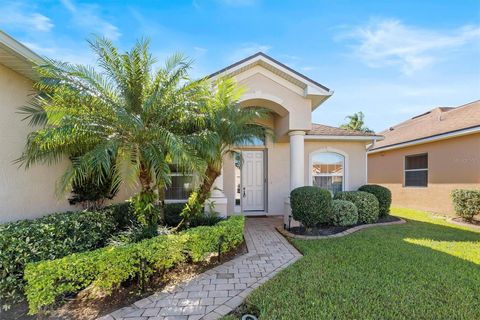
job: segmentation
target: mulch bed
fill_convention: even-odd
[[[458,217],[457,217],[450,219],[454,222],[456,222],[463,225],[467,225],[476,227],[480,227],[480,220],[475,220],[475,219],[471,221],[465,220],[464,218]]]
[[[137,280],[125,284],[110,295],[105,297],[100,297],[93,299],[88,297],[85,290],[64,299],[63,303],[59,305],[47,315],[38,315],[34,317],[26,315],[28,307],[26,303],[14,306],[8,312],[0,311],[0,319],[11,320],[17,319],[21,320],[32,319],[55,319],[88,320],[97,318],[112,312],[123,307],[128,306],[141,299],[149,296],[168,287],[172,287],[180,283],[193,278],[197,275],[226,262],[240,255],[247,253],[247,248],[245,242],[236,249],[222,255],[220,263],[216,255],[212,256],[208,261],[200,263],[187,263],[180,265],[165,273],[155,275],[147,282],[147,286],[143,292],[139,283]]]
[[[365,224],[357,224],[351,226],[345,227],[331,226],[327,226],[321,225],[316,227],[309,230],[302,226],[298,227],[294,227],[290,228],[289,232],[296,235],[315,236],[327,236],[337,234],[345,231],[349,229],[358,226]],[[394,222],[402,220],[396,217],[388,215],[388,216],[380,218],[376,223]]]

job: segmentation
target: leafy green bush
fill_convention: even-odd
[[[388,215],[389,211],[390,211],[390,207],[392,200],[392,196],[391,192],[388,188],[378,185],[372,184],[368,185],[361,186],[361,187],[357,190],[367,192],[373,194],[377,199],[379,203],[379,216],[383,217],[384,216]]]
[[[180,214],[185,206],[185,203],[181,202],[183,203],[169,203],[165,204],[164,212],[165,214],[165,223],[166,225],[171,227],[175,227],[181,222],[182,218]]]
[[[331,194],[328,190],[312,186],[304,186],[292,190],[290,196],[290,202],[292,211],[292,215],[294,219],[301,222],[305,227],[310,228],[315,226],[320,223],[329,223],[331,218],[332,208],[332,198]]]
[[[333,200],[333,204],[332,223],[335,226],[350,226],[356,224],[358,221],[358,211],[356,206],[352,202],[344,200]]]
[[[194,262],[202,261],[211,254],[218,251],[219,240],[222,235],[221,252],[223,253],[239,245],[243,240],[244,216],[233,216],[228,219],[220,222],[213,226],[201,226],[185,230],[181,234],[188,236],[187,247],[187,252]]]
[[[184,261],[189,257],[194,261],[200,261],[212,253],[217,252],[219,237],[223,236],[221,251],[225,252],[235,247],[243,241],[243,234],[244,218],[237,216],[221,222],[214,226],[193,228],[178,234],[170,235],[162,235],[136,243],[119,246],[111,246],[91,251],[71,255],[60,259],[33,263],[28,264],[25,270],[26,292],[29,305],[29,313],[34,314],[48,306],[67,294],[74,293],[88,287],[90,294],[108,294],[127,280],[139,277],[142,271],[142,264],[146,276],[169,269]]]
[[[373,223],[377,221],[379,216],[379,203],[377,199],[373,194],[362,191],[343,191],[337,193],[334,198],[337,200],[342,200],[351,201],[357,207],[358,213],[358,223]]]
[[[89,286],[93,293],[109,294],[123,282],[139,275],[142,271],[142,261],[146,277],[154,272],[168,269],[185,260],[183,250],[187,238],[182,236],[163,235],[136,243],[123,246],[113,246],[91,251],[70,255],[60,259],[28,264],[25,270],[25,279],[28,283],[25,290],[29,304],[29,314],[36,314],[42,307],[53,304],[57,298],[69,293],[73,293]]]
[[[224,219],[214,212],[207,213],[203,212],[205,213],[198,214],[191,217],[190,216],[189,223],[189,227],[192,228],[200,226],[211,226],[215,225]]]
[[[480,190],[474,190],[456,189],[451,192],[451,196],[453,203],[454,209],[457,215],[469,221],[471,221],[475,215],[480,214]]]
[[[0,225],[0,299],[5,309],[12,303],[23,301],[23,289],[24,285],[23,274],[26,263],[44,260],[57,259],[73,253],[89,250],[104,246],[113,234],[127,225],[127,221],[123,215],[127,216],[128,208],[123,204],[108,207],[104,210],[93,212],[87,211],[56,213],[33,220],[24,220]]]

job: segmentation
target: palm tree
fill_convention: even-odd
[[[33,126],[42,126],[29,134],[23,153],[17,161],[26,168],[38,163],[54,164],[70,156],[72,164],[59,181],[58,192],[63,193],[70,191],[73,184],[79,184],[88,177],[95,177],[101,182],[109,178],[109,173],[114,172],[113,185],[124,182],[130,185],[140,185],[140,192],[131,199],[140,222],[145,225],[156,225],[158,214],[153,203],[157,200],[156,188],[164,188],[170,183],[169,164],[175,163],[185,170],[196,170],[205,163],[195,156],[183,131],[184,126],[196,112],[205,96],[205,86],[203,81],[191,81],[187,74],[192,63],[179,54],[173,55],[163,66],[153,73],[152,68],[156,61],[149,52],[149,40],[139,40],[130,51],[120,54],[110,40],[97,38],[89,43],[97,59],[97,67],[77,65],[51,60],[37,69],[40,79],[35,85],[37,92],[30,105],[20,109]]]
[[[364,114],[360,111],[346,117],[349,121],[350,122],[341,125],[340,128],[350,130],[360,131],[368,133],[372,133],[374,131],[363,125],[365,124],[364,123]]]
[[[224,78],[215,83],[214,88],[215,88],[205,106],[206,108],[203,114],[205,118],[203,122],[204,128],[191,136],[191,143],[197,151],[199,157],[205,160],[207,165],[203,174],[203,180],[197,190],[191,194],[181,216],[187,219],[191,216],[200,213],[210,193],[210,191],[215,180],[221,173],[223,160],[227,155],[233,155],[236,147],[255,138],[271,134],[269,130],[257,122],[263,119],[268,118],[269,114],[266,109],[258,108],[244,108],[239,105],[238,101],[243,93],[243,89],[237,86],[233,80],[228,78]]]

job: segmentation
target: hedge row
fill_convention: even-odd
[[[75,254],[59,259],[32,263],[27,265],[24,278],[27,282],[25,290],[29,304],[29,313],[34,314],[44,307],[52,304],[61,297],[70,293],[75,293],[87,287],[91,292],[108,294],[127,280],[138,277],[143,270],[146,276],[166,270],[184,261],[189,257],[194,261],[200,261],[212,253],[217,252],[220,235],[224,237],[220,251],[225,252],[235,247],[243,241],[243,235],[244,217],[236,216],[221,222],[214,226],[193,228],[174,235],[162,235],[136,243],[129,244],[122,246],[111,246],[92,251]]]
[[[94,249],[105,246],[111,236],[121,229],[125,227],[129,218],[128,213],[128,204],[123,204],[108,207],[103,210],[92,212],[87,211],[56,213],[33,220],[24,220],[0,225],[0,299],[4,308],[12,303],[22,301],[24,297],[23,292],[24,283],[23,275],[26,264],[32,262],[60,258],[73,253]]]

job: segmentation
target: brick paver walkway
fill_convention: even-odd
[[[267,218],[246,218],[245,237],[248,253],[227,262],[221,265],[211,269],[189,281],[182,284],[169,291],[159,292],[151,296],[138,301],[133,306],[122,308],[100,319],[106,320],[195,320],[202,319],[206,320],[217,319],[239,306],[250,292],[271,278],[277,273],[301,257],[300,253],[292,246],[275,229],[275,225],[282,225],[282,220],[276,217]]]

